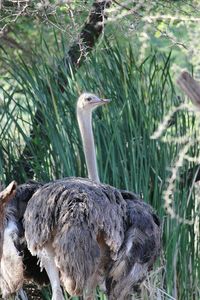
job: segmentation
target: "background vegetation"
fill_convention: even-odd
[[[199,205],[198,185],[194,177],[198,172],[198,148],[199,122],[194,113],[182,109],[171,115],[161,139],[150,139],[165,116],[171,109],[187,101],[176,88],[175,79],[181,67],[186,67],[199,77],[199,47],[196,43],[199,31],[200,11],[198,1],[152,1],[151,6],[148,1],[114,1],[108,9],[108,18],[100,38],[93,47],[92,52],[86,51],[80,69],[64,59],[79,36],[91,7],[93,1],[52,1],[29,1],[23,2],[5,1],[2,5],[2,14],[0,22],[2,28],[0,94],[0,178],[3,183],[16,179],[20,182],[33,178],[41,181],[70,176],[87,176],[82,147],[75,114],[76,99],[81,92],[90,91],[113,100],[108,106],[95,112],[94,119],[94,127],[98,164],[101,181],[120,188],[132,190],[139,194],[155,208],[163,223],[163,251],[160,259],[144,285],[143,299],[163,299],[196,300],[200,298],[200,286]],[[177,170],[171,195],[167,195],[173,167]],[[187,155],[192,159],[177,161],[182,154]],[[42,293],[44,299],[49,299],[49,291],[45,289]],[[97,293],[97,299],[103,299],[103,294]],[[184,152],[189,140],[189,146]]]

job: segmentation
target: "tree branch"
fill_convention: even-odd
[[[105,19],[107,18],[106,11],[107,8],[110,7],[112,1],[108,1],[96,0],[93,4],[90,13],[86,22],[77,40],[72,46],[69,51],[68,54],[67,61],[65,58],[65,63],[68,62],[74,67],[79,67],[80,65],[84,60],[89,52],[91,51],[99,37],[102,33],[104,29],[105,23]]]

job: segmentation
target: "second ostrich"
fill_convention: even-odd
[[[95,181],[79,178],[68,178],[51,182],[40,187],[33,195],[29,201],[24,215],[25,235],[28,247],[31,253],[38,256],[49,277],[52,288],[52,300],[60,300],[64,299],[60,285],[60,281],[64,288],[72,295],[80,295],[84,294],[86,299],[91,299],[95,286],[105,281],[109,300],[122,300],[129,296],[132,289],[137,288],[146,276],[147,272],[152,266],[159,253],[160,245],[160,226],[158,218],[153,212],[152,208],[131,193],[117,189],[111,186],[99,183],[95,157],[94,143],[91,124],[91,117],[93,109],[107,102],[92,94],[82,94],[79,99],[77,105],[78,120],[80,124],[82,108],[85,108],[85,124],[81,129],[81,133],[84,138],[84,148],[89,175]]]

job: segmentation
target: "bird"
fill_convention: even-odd
[[[92,299],[96,285],[105,282],[106,290],[109,300],[117,299],[122,300],[129,296],[132,290],[137,288],[145,277],[147,272],[152,266],[160,251],[160,222],[150,206],[141,200],[133,193],[121,190],[106,184],[100,183],[97,169],[91,120],[92,111],[98,106],[108,103],[109,99],[101,99],[92,94],[84,93],[79,98],[77,104],[77,115],[85,153],[89,179],[77,178],[66,178],[45,184],[40,184],[27,196],[22,214],[24,219],[25,237],[29,253],[36,255],[47,272],[51,283],[53,300],[64,300],[60,282],[71,295],[79,295],[84,294],[85,299]],[[86,120],[82,127],[80,123],[84,116]],[[85,113],[80,114],[84,108]],[[92,151],[92,156],[87,152]]]
[[[109,185],[100,183],[95,160],[94,140],[90,121],[92,112],[98,106],[107,103],[93,94],[85,93],[79,97],[77,104],[77,110],[79,126],[83,116],[87,117],[87,122],[80,128],[81,134],[85,139],[83,143],[85,152],[91,151],[92,155],[85,153],[89,179],[77,178],[68,178],[54,181],[46,184],[37,190],[29,201],[24,215],[25,235],[28,247],[32,255],[37,255],[49,277],[52,289],[52,300],[64,299],[60,286],[61,282],[66,291],[71,295],[84,295],[85,299],[93,299],[94,288],[104,280],[109,300],[117,299],[122,300],[129,296],[132,288],[137,289],[146,276],[147,272],[152,266],[160,250],[160,222],[150,206],[138,198],[135,194],[117,189]],[[86,112],[81,116],[80,111],[85,108]]]
[[[3,280],[0,280],[2,290],[4,291],[9,289],[9,292],[12,288],[19,290],[19,294],[22,300],[27,300],[26,296],[21,287],[21,278],[17,275],[23,273],[23,264],[21,260],[17,254],[16,256],[16,249],[14,245],[14,241],[18,235],[18,230],[17,225],[15,221],[14,210],[10,207],[9,211],[6,206],[16,193],[17,187],[17,183],[13,180],[4,190],[0,192],[0,278]],[[13,283],[9,278],[11,274],[14,278],[14,286]],[[3,292],[3,297],[5,296]]]
[[[33,279],[38,284],[48,284],[49,282],[48,278],[44,271],[40,273],[40,268],[37,263],[37,258],[32,256],[26,247],[26,243],[24,237],[23,218],[27,203],[36,189],[40,187],[43,184],[33,181],[24,184],[18,185],[13,181],[7,188],[5,191],[10,191],[9,197],[6,198],[6,204],[4,200],[4,204],[3,208],[0,201],[0,206],[1,222],[5,225],[0,227],[0,246],[2,250],[2,255],[0,267],[0,287],[3,298],[4,299],[15,293],[19,294],[21,299],[27,299],[22,289],[23,284],[25,280]]]

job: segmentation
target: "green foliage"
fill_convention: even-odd
[[[76,99],[81,92],[86,90],[113,100],[106,108],[98,110],[94,113],[94,129],[100,178],[102,182],[108,183],[117,187],[134,191],[138,193],[156,209],[163,223],[163,254],[158,264],[159,268],[153,272],[147,285],[148,293],[144,291],[144,299],[164,299],[195,300],[199,299],[199,249],[196,245],[195,238],[194,225],[184,225],[167,215],[163,206],[162,192],[165,188],[166,180],[170,173],[168,168],[178,153],[179,147],[173,144],[165,144],[150,138],[165,114],[171,106],[179,102],[175,92],[170,73],[170,54],[167,58],[157,53],[146,58],[140,65],[131,46],[126,48],[119,44],[113,48],[106,45],[95,53],[81,68],[76,74],[66,72],[66,67],[62,63],[61,68],[66,80],[65,92],[62,94],[56,80],[55,68],[49,66],[49,58],[47,54],[47,61],[40,61],[30,67],[22,60],[17,64],[5,59],[4,63],[10,65],[10,73],[5,80],[7,83],[2,90],[2,103],[0,115],[0,158],[1,180],[8,182],[12,180],[15,172],[16,164],[26,144],[32,153],[31,164],[37,180],[47,181],[51,179],[69,176],[87,176],[82,146],[76,119],[75,109]],[[173,207],[182,218],[194,216],[195,206],[194,197],[188,198],[188,191],[186,186],[175,193]],[[173,120],[168,130],[179,135],[190,127],[191,121],[185,113],[180,113]],[[36,133],[33,144],[30,141],[30,131],[34,122],[35,112],[40,109],[42,124],[34,127]],[[16,175],[23,181],[27,179],[23,167]],[[55,57],[54,65],[61,58]]]
[[[198,41],[199,33],[199,23],[200,19],[199,0],[181,1],[177,1],[143,0],[138,2],[137,0],[112,1],[111,9],[108,9],[108,17],[105,28],[105,35],[112,39],[113,32],[122,41],[126,43],[131,40],[137,51],[140,59],[144,59],[148,54],[152,47],[164,51],[173,49],[173,53],[178,59],[178,66],[184,67],[187,65],[186,60],[193,64],[199,65],[200,49]],[[1,43],[11,55],[14,60],[18,59],[18,55],[22,55],[27,62],[32,59],[30,50],[40,45],[40,33],[42,32],[48,42],[49,46],[52,52],[54,48],[53,30],[60,37],[59,42],[63,34],[66,45],[71,45],[78,37],[78,35],[87,18],[94,0],[83,1],[77,0],[70,1],[54,0],[4,1],[0,4],[0,16]],[[6,71],[0,59],[1,73]],[[42,48],[39,55],[43,55]]]

